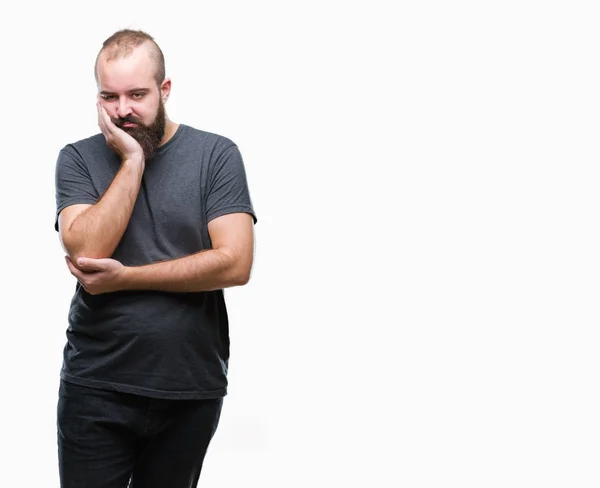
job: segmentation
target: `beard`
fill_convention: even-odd
[[[132,115],[122,118],[112,118],[114,124],[132,136],[141,146],[144,153],[145,161],[151,160],[154,156],[165,134],[166,120],[165,108],[162,99],[159,99],[159,105],[155,119],[151,124],[147,125],[143,124],[141,120]],[[122,127],[127,123],[135,123],[137,127]]]

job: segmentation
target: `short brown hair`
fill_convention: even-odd
[[[118,58],[128,56],[137,47],[147,42],[152,45],[151,55],[156,62],[157,67],[155,77],[158,87],[164,81],[166,73],[164,56],[162,51],[151,35],[145,32],[140,30],[123,29],[116,32],[104,41],[103,45],[96,58],[95,71],[97,78],[97,63],[100,56],[103,52],[107,51],[107,60],[113,60]]]

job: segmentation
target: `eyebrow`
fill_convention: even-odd
[[[150,90],[147,88],[135,88],[127,91],[129,92],[127,93],[148,93]],[[117,94],[115,92],[107,91],[104,90],[100,92],[100,95],[113,95]]]

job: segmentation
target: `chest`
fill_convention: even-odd
[[[130,220],[120,243],[115,252],[115,258],[126,264],[138,265],[176,258],[210,248],[211,244],[207,229],[205,188],[200,164],[193,161],[181,161],[176,164],[163,164],[159,167],[148,165],[144,173]]]

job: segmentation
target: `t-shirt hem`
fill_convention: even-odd
[[[202,391],[170,391],[153,389],[97,380],[84,379],[61,372],[59,377],[67,382],[86,387],[101,389],[142,396],[151,398],[168,399],[194,400],[205,399],[214,399],[221,398],[227,395],[227,388],[223,388],[218,390]]]
[[[257,222],[257,218],[253,208],[251,206],[239,205],[235,205],[222,208],[214,212],[210,213],[207,217],[207,223],[214,219],[221,216],[228,214],[235,213],[247,213],[251,215],[255,225]]]

